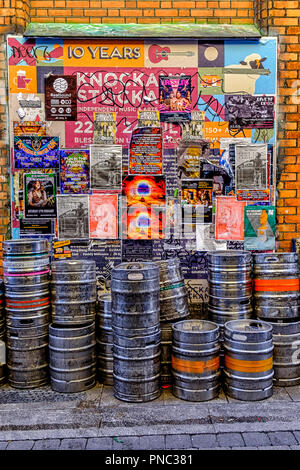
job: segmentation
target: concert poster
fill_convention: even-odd
[[[162,131],[160,127],[144,127],[135,129],[132,133],[130,144],[129,157],[129,174],[161,174],[163,165],[162,158]]]
[[[191,100],[191,77],[186,75],[187,76],[159,76],[159,108],[161,121],[170,122],[174,122],[191,121],[191,111],[192,107]]]
[[[22,136],[14,136],[14,167],[17,169],[46,168],[59,168],[59,137],[37,136]]]
[[[116,144],[116,112],[94,112],[94,132],[93,143],[98,144]]]
[[[64,149],[60,151],[60,186],[61,194],[81,194],[88,193],[89,189],[89,172],[90,168],[89,161],[89,150],[83,149]]]
[[[25,208],[25,218],[48,218],[46,219],[56,218],[57,213],[56,208],[56,174],[40,174],[34,173],[32,174],[24,174]]]

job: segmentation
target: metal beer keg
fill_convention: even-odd
[[[224,336],[225,366],[224,369],[225,379],[224,388],[226,393],[232,397],[241,400],[252,401],[261,400],[272,396],[273,390],[273,351],[274,347],[272,341],[272,326],[268,323],[256,320],[234,320],[225,323]]]
[[[93,387],[96,382],[96,355],[95,324],[91,323],[87,325],[61,325],[51,324],[49,328],[49,353],[51,388],[57,392],[72,393],[84,391]]]
[[[290,319],[297,319],[300,315],[299,304],[299,278],[298,257],[297,253],[292,253],[266,253],[254,254],[253,272],[254,282],[254,311],[257,317],[267,320]]]
[[[164,260],[158,262],[160,277],[160,321],[172,321],[176,320],[178,321],[188,316],[189,312],[188,307],[188,297],[186,288],[184,282],[184,278],[181,271],[179,259],[175,258]]]
[[[219,354],[220,350],[219,341],[219,329],[218,325],[212,322],[204,320],[186,320],[173,324],[172,361],[173,387],[173,394],[179,398],[190,401],[201,401],[210,400],[218,396],[220,385]]]
[[[81,325],[88,324],[95,321],[96,309],[96,266],[94,261],[86,260],[58,260],[51,263],[51,283],[52,313],[53,323],[63,325]]]
[[[111,295],[107,293],[98,296],[98,305],[96,319],[96,331],[97,353],[97,372],[99,381],[107,385],[113,385],[113,333],[111,323],[112,316],[111,313]]]

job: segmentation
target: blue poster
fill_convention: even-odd
[[[26,168],[24,169],[37,168],[59,168],[59,137],[33,136],[14,136],[14,167],[17,169]]]

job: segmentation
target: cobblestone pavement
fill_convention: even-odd
[[[188,402],[175,398],[169,389],[164,389],[159,399],[146,403],[128,403],[117,400],[113,395],[113,387],[98,385],[87,392],[71,394],[62,394],[52,391],[49,386],[31,390],[17,390],[6,385],[0,388],[0,451],[9,450],[197,450],[296,450],[300,449],[300,387],[280,388],[275,387],[272,398],[258,402],[243,402],[232,399],[222,392],[219,397],[208,402]]]

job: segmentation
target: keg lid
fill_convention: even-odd
[[[173,265],[178,266],[180,266],[180,261],[178,258],[174,257],[168,259],[156,261],[156,263],[159,267],[160,269],[164,269],[168,268],[168,267]]]
[[[194,319],[195,320],[184,320],[176,323],[172,325],[173,330],[176,330],[181,332],[194,333],[198,333],[211,331],[218,330],[219,326],[215,323],[210,321]]]
[[[2,242],[3,252],[5,254],[13,255],[26,254],[30,254],[48,252],[48,239],[38,238],[40,239],[18,239],[6,240]]]
[[[128,280],[133,281],[141,281],[147,279],[159,278],[159,269],[158,265],[154,262],[147,262],[141,261],[143,262],[124,262],[113,268],[111,272],[111,277],[112,281],[115,279],[123,280],[124,281]]]
[[[235,340],[241,341],[256,342],[268,340],[272,338],[272,332],[273,330],[272,325],[264,321],[247,319],[241,320],[232,320],[225,323],[225,336]]]
[[[87,271],[87,270],[91,271],[95,271],[96,269],[96,265],[95,261],[91,260],[56,260],[51,263],[51,268],[52,272],[66,272],[66,271],[70,272]]]

